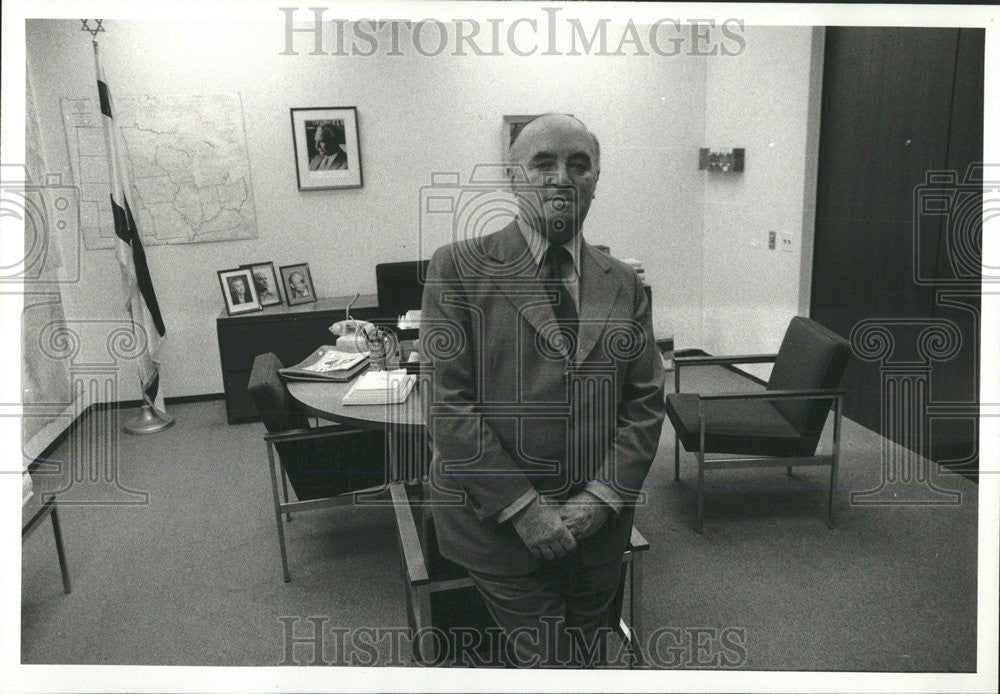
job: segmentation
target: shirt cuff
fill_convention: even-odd
[[[519,512],[525,508],[538,497],[537,491],[533,488],[529,488],[513,502],[499,512],[496,519],[498,523],[503,523],[510,519]]]
[[[586,484],[585,491],[598,498],[612,510],[616,517],[619,515],[624,506],[624,501],[622,497],[610,487],[606,484],[600,481],[592,480]]]

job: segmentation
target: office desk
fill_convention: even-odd
[[[424,428],[423,398],[419,388],[415,386],[404,403],[391,405],[344,405],[341,400],[353,383],[353,381],[345,383],[333,383],[290,381],[286,382],[290,394],[309,415],[359,428],[385,431],[389,465],[389,481],[414,480],[424,477],[428,471],[429,455]]]
[[[286,381],[289,392],[296,401],[312,416],[366,429],[391,429],[416,433],[422,433],[424,426],[423,401],[421,391],[418,387],[414,388],[404,403],[392,405],[344,405],[341,400],[354,383],[355,379],[346,383],[335,383],[292,381]]]
[[[321,345],[334,343],[335,337],[328,332],[328,327],[335,322],[344,319],[344,311],[354,296],[321,298],[315,302],[293,306],[279,305],[268,307],[258,312],[229,316],[224,309],[217,318],[217,332],[228,422],[232,424],[258,420],[259,415],[246,389],[255,356],[267,352],[274,352],[285,366],[289,366],[300,361]],[[380,315],[375,295],[360,295],[350,308],[352,316],[360,320],[371,320]]]

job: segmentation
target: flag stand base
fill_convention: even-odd
[[[128,434],[137,435],[151,434],[167,428],[174,424],[174,419],[169,415],[165,413],[160,413],[148,405],[143,405],[138,415],[123,425],[123,431]]]

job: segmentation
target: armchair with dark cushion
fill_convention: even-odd
[[[256,356],[249,382],[248,389],[268,432],[264,437],[268,457],[284,580],[290,580],[281,514],[285,513],[290,523],[292,511],[303,511],[351,503],[356,492],[384,489],[388,481],[384,433],[380,431],[367,431],[340,425],[312,427],[307,416],[297,408],[278,372],[282,365],[276,355],[268,353]],[[280,464],[284,503],[279,498],[275,450]],[[297,501],[289,502],[288,483],[292,485]]]
[[[849,346],[846,340],[814,321],[799,316],[791,320],[777,355],[749,355],[725,357],[678,357],[675,361],[675,393],[667,395],[666,411],[675,431],[675,480],[679,480],[679,445],[698,456],[697,500],[697,530],[702,533],[703,523],[704,474],[706,469],[784,466],[790,475],[794,466],[830,465],[831,471],[828,505],[828,526],[833,527],[833,494],[838,469],[843,391],[838,389],[849,355]],[[685,365],[723,365],[774,362],[766,391],[704,395],[680,392],[680,369]],[[833,446],[830,455],[815,454],[832,403],[834,413]],[[746,456],[706,459],[708,453]]]

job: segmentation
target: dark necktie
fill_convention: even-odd
[[[561,246],[551,245],[547,250],[543,261],[546,269],[546,277],[551,283],[550,289],[554,289],[556,298],[553,304],[553,310],[560,328],[571,333],[575,339],[578,327],[578,315],[575,303],[564,280],[574,269],[572,258],[568,250]]]

